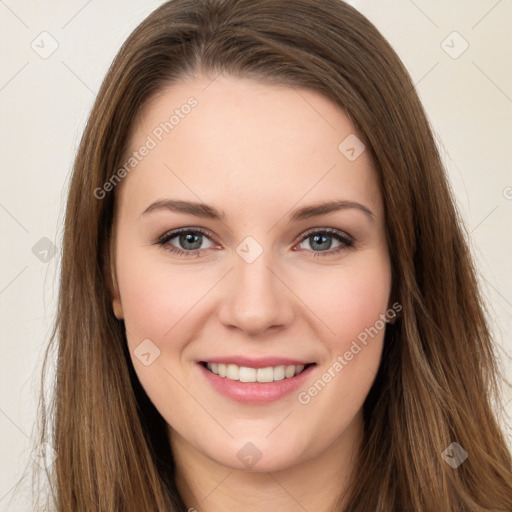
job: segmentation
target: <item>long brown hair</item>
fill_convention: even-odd
[[[273,84],[303,87],[322,93],[345,111],[364,138],[377,172],[383,196],[393,274],[393,295],[403,307],[401,319],[387,329],[380,370],[364,405],[364,443],[352,481],[346,512],[414,512],[512,511],[512,458],[493,410],[493,399],[498,399],[500,381],[490,333],[465,235],[454,206],[445,172],[425,114],[408,73],[386,40],[364,16],[340,0],[172,0],[162,5],[135,29],[115,58],[97,96],[77,154],[69,190],[62,249],[62,262],[58,314],[47,357],[53,345],[57,350],[55,389],[50,407],[42,406],[42,441],[48,441],[58,455],[50,470],[54,507],[59,511],[186,511],[174,481],[174,463],[163,420],[146,395],[135,375],[128,351],[123,323],[113,315],[110,291],[110,246],[116,197],[116,188],[98,199],[96,194],[122,165],[136,113],[163,87],[203,72],[214,78],[220,72]],[[468,452],[468,459],[455,470],[444,461],[442,453],[454,440]]]

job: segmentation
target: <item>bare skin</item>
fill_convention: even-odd
[[[339,368],[332,365],[351,349],[359,334],[377,322],[390,307],[391,271],[382,197],[367,150],[352,162],[337,146],[355,130],[347,116],[329,100],[313,91],[266,85],[250,80],[221,75],[187,80],[164,89],[143,108],[131,137],[131,151],[141,147],[162,121],[192,95],[198,102],[118,186],[119,202],[116,230],[114,313],[124,319],[134,368],[150,399],[168,423],[171,446],[177,462],[177,485],[188,507],[202,512],[279,510],[285,512],[309,510],[328,512],[341,494],[346,491],[361,442],[362,407],[380,363],[384,328]],[[224,396],[211,386],[199,362],[230,355],[288,357],[316,363],[299,389],[264,405],[243,403]],[[225,215],[222,220],[194,215],[149,205],[168,199],[208,204]],[[327,201],[346,201],[345,207],[328,213],[292,220],[295,210]],[[249,264],[236,249],[249,235],[263,251]],[[237,455],[248,442],[255,446],[260,458],[251,465]],[[153,360],[146,366],[135,353],[144,339]],[[190,238],[168,236],[163,246],[156,240],[179,228],[189,228]],[[317,393],[308,391],[325,373],[324,385]],[[195,246],[188,242],[200,228]],[[169,248],[182,249],[180,254],[170,252]]]

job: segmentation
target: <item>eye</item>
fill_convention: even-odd
[[[211,249],[214,245],[207,234],[202,230],[198,228],[183,228],[183,229],[171,231],[165,234],[156,241],[158,245],[162,246],[167,250],[172,253],[178,254],[187,257],[196,256],[200,256],[204,250]]]
[[[326,229],[311,231],[307,232],[303,237],[300,243],[301,249],[304,244],[308,244],[313,252],[314,252],[313,257],[325,256],[335,254],[343,250],[353,247],[354,243],[353,239],[344,233],[334,229],[326,228]]]
[[[184,228],[172,231],[166,233],[156,240],[155,243],[170,252],[185,257],[198,257],[202,255],[204,251],[213,248],[219,248],[212,241],[209,234],[201,228]],[[303,235],[299,245],[301,249],[305,249],[313,252],[312,256],[316,257],[333,255],[350,248],[354,246],[354,240],[348,235],[340,231],[329,228],[312,230]],[[308,244],[310,248],[304,247],[303,244]]]

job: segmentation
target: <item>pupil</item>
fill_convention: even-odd
[[[184,248],[191,249],[191,250],[198,249],[201,245],[200,236],[203,236],[196,234],[188,233],[184,235],[181,235],[180,240],[180,242]],[[188,244],[192,244],[192,245],[196,244],[196,246],[191,247],[186,245]]]
[[[320,244],[323,243],[325,244],[326,241],[329,241],[330,237],[324,235],[318,234],[317,234],[313,236],[313,245],[312,243],[313,249],[315,245],[320,246],[319,249],[327,249],[329,248],[331,244],[329,242],[327,247],[321,247]]]

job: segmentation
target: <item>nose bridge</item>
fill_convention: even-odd
[[[268,247],[264,248],[255,238],[248,236],[237,246],[234,258],[234,271],[231,276],[230,293],[224,296],[221,308],[221,321],[226,325],[234,325],[251,334],[261,333],[270,327],[287,325],[293,317],[293,307],[286,287],[277,276],[278,272],[272,249]]]

